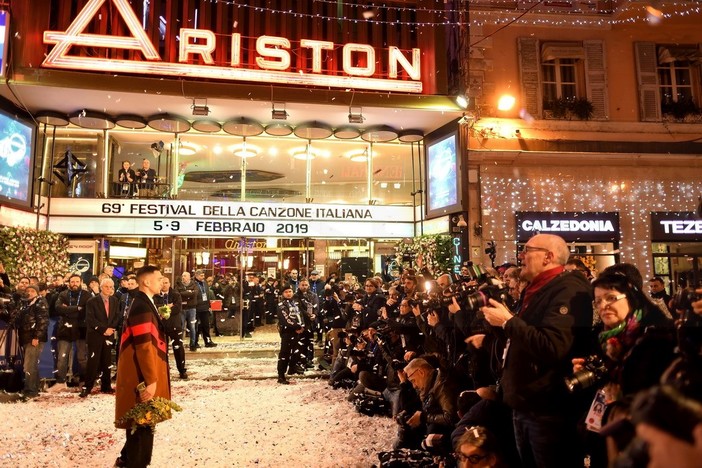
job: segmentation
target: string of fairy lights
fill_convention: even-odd
[[[658,13],[652,14],[647,4],[626,2],[614,12],[607,10],[594,10],[579,7],[583,3],[587,8],[588,2],[572,2],[566,6],[545,2],[516,2],[512,0],[466,0],[455,2],[458,8],[451,8],[452,3],[446,3],[446,8],[434,9],[411,4],[401,4],[331,0],[313,0],[313,3],[334,5],[342,11],[349,8],[358,11],[356,15],[339,14],[334,16],[317,13],[309,13],[272,6],[270,1],[253,2],[241,0],[208,0],[213,4],[220,4],[256,12],[312,19],[360,24],[425,27],[444,26],[459,27],[509,24],[544,26],[602,26],[646,22],[655,23],[664,19],[697,15],[702,12],[702,5],[695,1],[682,1],[656,2],[656,9]],[[434,21],[407,21],[394,18],[395,16],[410,13],[415,14],[420,12],[436,16]],[[370,9],[374,11],[372,16],[364,17],[361,13]],[[527,16],[522,14],[533,8]]]
[[[547,169],[535,167],[513,167],[486,165],[481,168],[481,199],[483,218],[484,239],[496,241],[497,255],[496,264],[515,261],[517,249],[515,215],[519,211],[566,212],[618,212],[620,219],[620,237],[619,241],[620,261],[635,264],[645,277],[652,277],[654,272],[650,236],[650,213],[661,211],[686,212],[695,211],[697,204],[697,194],[702,193],[702,182],[690,175],[685,176],[680,168],[588,167],[552,167]]]

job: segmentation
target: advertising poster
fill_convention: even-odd
[[[433,211],[452,206],[458,204],[457,165],[457,153],[456,136],[453,134],[430,145],[427,150],[428,158],[428,211]]]
[[[33,127],[4,113],[0,113],[0,200],[14,201],[23,205],[29,205],[30,200]]]

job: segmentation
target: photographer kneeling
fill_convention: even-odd
[[[586,420],[589,429],[598,433],[601,426],[627,416],[632,397],[638,392],[656,385],[665,370],[674,358],[675,337],[673,331],[673,324],[624,274],[603,274],[593,282],[594,292],[593,305],[602,321],[595,328],[598,343],[594,343],[591,357],[573,359],[574,374],[565,381],[572,392],[597,385],[598,390]],[[626,431],[617,431],[617,440],[608,441],[608,458],[612,461],[616,452],[624,448],[635,434],[631,425]]]
[[[457,398],[457,387],[447,374],[436,368],[423,358],[414,358],[398,375],[403,386],[410,383],[418,395],[421,402],[421,408],[413,412],[412,410],[400,412],[395,418],[400,426],[398,433],[398,440],[394,443],[395,448],[406,448],[417,449],[421,447],[421,441],[431,433],[441,437],[441,446],[450,447],[450,435],[457,420],[456,402]]]

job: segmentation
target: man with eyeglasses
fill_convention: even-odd
[[[521,276],[530,283],[521,294],[521,307],[512,314],[503,304],[491,299],[490,305],[481,309],[489,323],[503,328],[508,341],[505,349],[501,384],[504,402],[513,409],[513,420],[518,450],[524,466],[542,468],[576,466],[582,462],[582,452],[577,443],[576,424],[581,409],[567,392],[562,380],[572,371],[571,359],[586,350],[592,319],[592,289],[585,276],[577,272],[566,272],[564,267],[569,258],[569,250],[563,238],[548,234],[539,234],[529,240],[519,256],[522,266]]]
[[[442,440],[449,441],[451,432],[457,421],[456,403],[458,395],[457,386],[450,374],[433,367],[425,358],[415,358],[407,364],[402,371],[398,372],[398,376],[401,383],[402,391],[407,391],[410,384],[419,398],[420,406],[416,411],[409,411],[405,410],[395,418],[400,425],[398,429],[398,438],[394,444],[395,448],[404,448],[419,449],[422,439],[430,434],[440,435]]]

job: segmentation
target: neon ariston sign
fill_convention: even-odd
[[[389,47],[387,53],[388,78],[372,78],[376,73],[376,51],[371,45],[351,43],[343,44],[343,75],[324,75],[322,69],[323,55],[335,47],[334,42],[306,39],[300,39],[299,44],[300,50],[311,54],[312,66],[309,70],[290,71],[291,61],[291,41],[283,37],[263,35],[256,39],[256,69],[243,68],[241,60],[241,34],[232,32],[229,66],[216,66],[213,57],[217,44],[215,33],[209,30],[184,28],[180,29],[179,63],[164,62],[152,44],[127,0],[111,0],[126,24],[131,36],[114,36],[84,33],[85,29],[107,0],[90,0],[65,31],[44,31],[44,44],[55,44],[42,63],[44,67],[64,69],[218,79],[225,80],[362,89],[418,93],[422,91],[420,60],[420,49],[414,48],[409,59],[398,47]],[[74,46],[82,46],[123,49],[141,52],[146,60],[130,60],[70,55],[69,51]],[[192,58],[200,57],[204,65],[186,63]],[[406,80],[399,79],[399,69],[404,70],[410,79]]]

